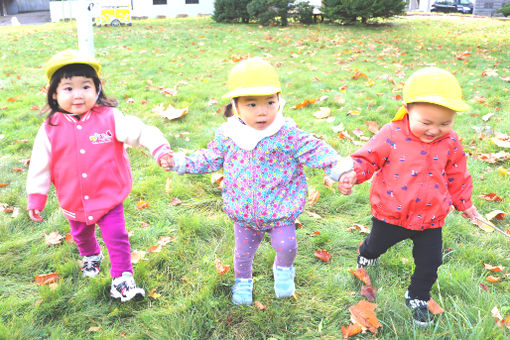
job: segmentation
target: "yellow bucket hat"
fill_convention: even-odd
[[[241,96],[254,96],[269,95],[281,92],[281,85],[277,74],[274,68],[269,63],[258,57],[254,57],[240,62],[233,68],[229,75],[227,83],[229,92],[222,96],[222,98],[233,98]]]
[[[51,58],[50,59],[47,64],[46,71],[46,76],[49,82],[50,81],[54,73],[59,69],[64,66],[71,64],[85,64],[91,66],[99,75],[100,68],[100,64],[95,58],[86,56],[75,50],[68,49],[58,53]]]
[[[455,111],[465,111],[470,108],[462,99],[462,93],[461,88],[457,80],[450,72],[436,67],[426,67],[413,73],[406,82],[403,89],[403,100],[405,104],[417,102],[423,102],[435,104],[446,107]],[[392,120],[393,121],[401,120],[407,112],[406,108],[403,105]]]

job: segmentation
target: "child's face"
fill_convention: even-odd
[[[76,115],[80,116],[88,112],[95,105],[97,98],[97,92],[93,80],[82,76],[74,76],[70,78],[62,78],[53,97],[62,109]]]
[[[406,106],[408,112],[410,129],[412,133],[424,143],[430,143],[446,135],[451,129],[454,121],[455,111],[439,105],[428,103],[413,103]]]
[[[274,120],[278,111],[279,105],[277,93],[266,96],[245,96],[239,97],[236,103],[237,110],[242,120],[249,126],[258,130],[263,130],[271,124]]]

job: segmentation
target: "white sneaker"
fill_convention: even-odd
[[[100,254],[89,256],[87,256],[83,257],[83,267],[81,268],[82,272],[82,276],[87,277],[94,277],[98,275],[100,271],[101,260],[102,261],[104,257],[101,252]]]
[[[134,298],[137,300],[143,299],[145,295],[144,289],[137,287],[133,277],[130,272],[123,272],[121,277],[115,278],[112,281],[110,293],[111,297],[116,298],[120,298],[122,302],[128,301]]]

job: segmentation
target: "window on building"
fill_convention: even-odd
[[[185,4],[199,4],[199,0],[185,0]]]
[[[165,5],[167,4],[167,0],[153,0],[153,5]]]

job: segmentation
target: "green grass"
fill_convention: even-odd
[[[32,106],[44,106],[44,64],[56,51],[78,47],[74,22],[34,26],[0,28],[0,182],[9,185],[0,189],[0,202],[20,208],[20,215],[13,219],[10,213],[0,213],[0,339],[122,338],[139,339],[340,339],[340,326],[350,324],[348,307],[361,300],[360,284],[347,270],[355,266],[356,249],[363,235],[345,230],[354,223],[370,224],[369,183],[358,186],[353,195],[346,197],[322,185],[322,170],[306,169],[310,185],[322,193],[318,203],[306,209],[323,217],[315,220],[306,212],[299,218],[305,227],[297,230],[299,245],[296,267],[297,298],[280,300],[274,296],[271,266],[275,254],[267,240],[263,242],[254,260],[255,299],[268,307],[266,311],[231,304],[232,271],[223,276],[216,273],[214,261],[217,256],[226,264],[232,264],[234,242],[231,222],[221,210],[221,191],[210,184],[210,176],[181,176],[166,173],[137,148],[129,148],[135,187],[125,203],[125,213],[133,250],[146,250],[162,236],[174,236],[177,240],[135,265],[135,278],[148,292],[155,288],[160,297],[122,304],[109,298],[109,260],[104,261],[102,275],[92,279],[81,278],[77,246],[65,243],[51,248],[44,243],[44,234],[54,231],[69,233],[69,223],[60,213],[53,189],[40,224],[31,221],[26,214],[25,169],[21,161],[29,158],[34,137],[43,119]],[[137,116],[161,129],[175,150],[205,147],[224,118],[214,112],[226,103],[219,98],[226,92],[226,78],[237,57],[263,56],[278,68],[288,106],[285,113],[307,131],[320,134],[344,156],[359,147],[336,136],[331,127],[343,123],[349,132],[356,128],[371,136],[364,122],[371,119],[381,126],[391,119],[400,103],[392,98],[406,78],[418,68],[434,64],[456,73],[471,111],[458,116],[454,125],[471,155],[502,151],[486,138],[480,138],[472,127],[487,125],[497,132],[510,133],[509,83],[499,77],[510,77],[510,26],[508,21],[462,18],[431,18],[399,18],[371,27],[347,27],[323,24],[310,26],[262,27],[255,25],[219,25],[206,18],[167,19],[135,21],[132,27],[94,28],[96,53],[102,63],[106,94],[119,98],[121,111]],[[379,267],[368,270],[377,291],[377,315],[383,326],[377,335],[363,334],[355,338],[400,339],[508,339],[510,330],[498,328],[490,311],[496,305],[504,316],[510,315],[509,240],[495,233],[487,234],[452,212],[444,228],[444,248],[449,248],[431,294],[445,310],[432,328],[415,328],[402,300],[413,269],[410,241],[391,248],[381,259]],[[495,209],[509,212],[509,178],[494,171],[498,167],[510,168],[510,161],[489,164],[470,157],[468,164],[474,179],[474,203],[483,214]],[[189,108],[189,113],[177,121],[160,119],[151,109],[160,104]],[[62,278],[56,289],[34,283],[35,275],[58,271]],[[506,266],[501,281],[493,284],[487,282],[483,263]],[[311,114],[323,105],[332,109],[333,122],[316,121]],[[475,197],[486,192],[496,192],[506,200],[499,203],[482,201]],[[289,109],[293,105],[326,95],[328,99],[300,110]],[[312,255],[320,247],[333,254],[330,263],[323,263]],[[177,96],[167,98],[156,87],[177,88]],[[357,68],[375,83],[368,87],[366,78],[351,79]],[[498,77],[481,77],[483,70],[496,69]],[[136,201],[149,200],[150,208],[137,210]],[[168,204],[173,197],[179,197],[184,204],[172,208]],[[455,54],[466,51],[471,53],[466,60],[456,60]],[[487,97],[486,104],[473,101],[474,95]],[[342,105],[332,100],[340,93],[346,101]],[[490,112],[496,113],[487,123],[480,118]],[[503,229],[508,228],[508,219],[495,223]],[[361,110],[360,116],[347,116],[349,110]],[[220,101],[219,105],[207,105],[212,97]],[[188,131],[189,141],[176,135]],[[20,167],[25,170],[20,173],[11,170]],[[349,85],[344,93],[338,88]],[[168,177],[172,184],[165,190]]]

